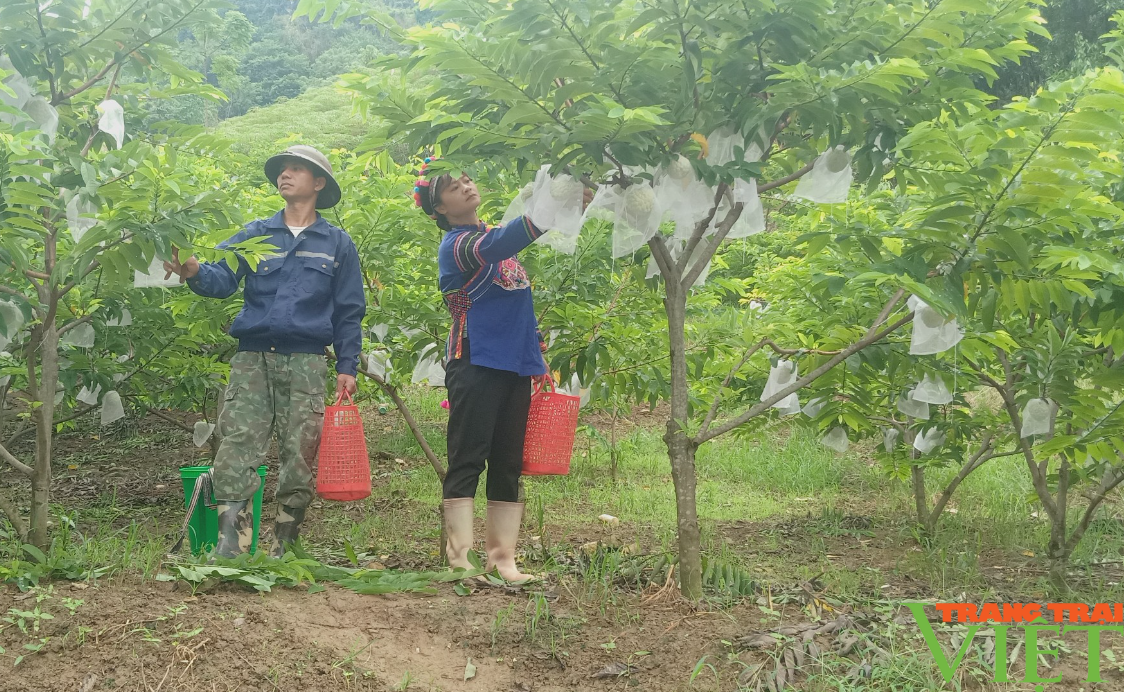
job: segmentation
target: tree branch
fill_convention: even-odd
[[[194,429],[192,426],[188,425],[157,409],[153,408],[149,408],[147,412],[166,422],[184,431],[193,433]]]
[[[734,377],[756,352],[765,346],[769,346],[774,352],[780,355],[794,355],[802,353],[807,353],[819,355],[836,355],[840,351],[831,351],[796,349],[786,349],[779,346],[771,339],[764,337],[761,341],[749,348],[741,359],[730,371],[722,383],[702,425],[702,431],[707,430],[714,420],[721,403],[723,391],[727,388]]]
[[[1090,525],[1097,509],[1112,491],[1124,481],[1124,472],[1114,473],[1111,480],[1106,476],[1100,491],[1092,498],[1078,526],[1066,541],[1065,550],[1067,554],[1072,552]]]
[[[879,314],[866,334],[868,337],[878,327],[886,321],[893,310],[905,295],[905,289],[903,288],[898,290],[884,306],[882,310]]]
[[[71,321],[59,328],[58,333],[59,337],[60,337],[72,329],[82,324],[89,323],[93,318],[92,314]]]
[[[960,484],[972,473],[997,455],[991,454],[993,436],[990,432],[985,437],[980,447],[943,491],[931,511],[931,524],[935,524],[936,519],[941,515],[945,507]]]
[[[20,461],[14,456],[2,445],[0,445],[0,458],[7,462],[11,466],[22,474],[30,478],[34,473],[33,468]]]
[[[651,249],[653,258],[659,268],[661,273],[669,283],[678,280],[679,275],[675,261],[672,258],[663,239],[662,235],[658,233],[647,242]]]
[[[739,219],[744,208],[744,202],[737,202],[730,210],[708,242],[702,254],[682,279],[681,284],[684,291],[688,291],[702,274],[708,263],[713,257],[722,241],[726,238],[733,226]],[[690,259],[693,254],[685,251],[680,260],[684,258]]]
[[[680,272],[684,271],[688,262],[696,247],[703,237],[707,228],[711,225],[719,207],[723,196],[728,192],[729,186],[723,182],[718,185],[711,210],[706,217],[698,222],[693,230],[692,234],[685,246],[683,253],[676,263],[677,267]]]
[[[27,524],[19,512],[15,504],[4,489],[0,489],[0,510],[8,519],[14,528],[21,542],[27,542],[28,530]]]
[[[121,64],[123,59],[146,45],[160,38],[174,29],[203,5],[208,0],[200,0],[190,9],[168,26],[157,33],[144,39],[133,47],[118,53],[94,76],[78,87],[66,93],[54,96],[51,101],[51,105],[57,105],[86,91],[107,75],[110,70]]]
[[[777,188],[792,182],[802,177],[811,171],[814,166],[814,161],[789,175],[773,181],[758,186],[758,194]]]
[[[11,287],[0,285],[0,293],[6,294],[23,300],[28,303],[36,314],[42,317],[43,313],[42,308],[35,303],[34,303],[23,293]]]
[[[718,427],[710,430],[701,430],[694,440],[695,444],[699,445],[734,429],[765,412],[774,404],[806,386],[828,372],[851,355],[882,339],[899,328],[912,321],[914,314],[910,312],[878,333],[866,336],[840,352],[822,365],[796,382],[750,408],[742,414]]]

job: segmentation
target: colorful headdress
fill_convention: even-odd
[[[426,157],[418,172],[420,176],[415,183],[413,197],[416,205],[425,212],[425,206],[423,203],[423,195],[429,204],[429,208],[435,211],[426,214],[432,219],[437,220],[434,201],[432,195],[434,186],[432,181],[426,177],[428,166],[434,159],[431,157]]]

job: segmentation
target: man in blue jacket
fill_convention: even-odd
[[[272,436],[277,435],[280,455],[279,483],[276,495],[278,506],[271,554],[278,558],[297,537],[313,492],[313,471],[323,422],[327,368],[325,346],[335,346],[338,391],[354,393],[362,338],[361,322],[367,308],[356,245],[346,232],[326,222],[316,210],[337,205],[342,194],[325,155],[312,147],[295,145],[265,162],[265,173],[285,201],[285,208],[270,218],[253,221],[220,248],[264,235],[278,250],[251,269],[241,257],[235,269],[225,262],[200,263],[194,256],[180,263],[177,250],[164,266],[169,276],[175,272],[198,296],[229,298],[245,278],[244,305],[229,331],[240,343],[231,363],[231,373],[218,426],[223,439],[215,460],[213,481],[220,525],[216,555],[228,558],[250,550],[253,520],[250,502],[260,483],[256,470],[267,455]]]

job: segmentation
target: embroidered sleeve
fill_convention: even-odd
[[[514,256],[542,235],[542,231],[536,227],[525,217],[520,217],[501,227],[494,228],[490,231],[467,231],[459,234],[453,242],[452,255],[459,270],[463,272],[472,272],[484,265],[497,263]]]

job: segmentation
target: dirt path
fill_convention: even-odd
[[[260,595],[230,587],[194,596],[182,585],[113,583],[90,587],[57,583],[48,597],[20,594],[11,587],[0,594],[0,611],[38,609],[54,618],[40,621],[40,632],[25,634],[13,625],[0,632],[0,645],[12,652],[45,638],[47,643],[4,674],[0,689],[75,692],[88,679],[97,679],[91,690],[306,690],[484,690],[502,692],[622,689],[630,687],[661,691],[682,689],[700,655],[721,635],[736,636],[738,625],[731,613],[693,614],[679,606],[665,604],[641,606],[638,596],[624,596],[591,609],[576,604],[572,596],[548,593],[549,613],[536,613],[526,593],[511,594],[491,588],[460,598],[447,586],[436,596],[363,596],[332,586],[316,595],[289,589]],[[634,664],[630,678],[597,679],[591,676],[614,663]],[[475,676],[465,681],[466,663],[475,665]],[[69,615],[67,599],[83,600]]]

